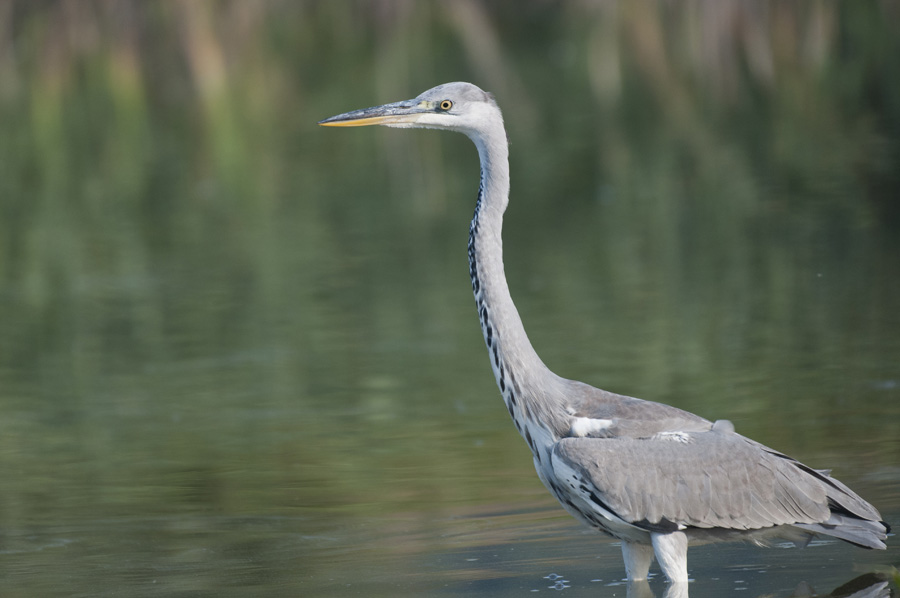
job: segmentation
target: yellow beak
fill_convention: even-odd
[[[414,100],[398,102],[354,111],[338,115],[319,121],[319,125],[324,126],[347,127],[378,125],[392,125],[416,122],[422,113],[427,111],[420,103]]]

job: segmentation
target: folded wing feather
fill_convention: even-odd
[[[553,458],[563,460],[568,467],[580,473],[583,483],[589,483],[603,502],[625,521],[657,523],[665,519],[680,526],[745,530],[785,524],[825,522],[830,518],[827,486],[808,470],[794,466],[795,462],[737,434],[715,430],[690,433],[688,443],[664,438],[564,438],[555,445]]]

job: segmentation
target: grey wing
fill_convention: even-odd
[[[569,414],[576,418],[584,418],[611,422],[608,426],[601,429],[598,433],[584,434],[570,433],[579,436],[588,435],[601,438],[618,437],[648,437],[661,432],[673,430],[690,431],[705,431],[710,429],[712,425],[710,421],[689,412],[667,405],[608,392],[576,381],[570,381],[569,400]]]
[[[644,439],[626,438],[564,438],[555,445],[551,461],[558,480],[568,485],[572,493],[603,511],[611,512],[626,522],[651,531],[672,531],[686,527],[750,530],[785,524],[824,522],[829,519],[830,512],[825,485],[815,475],[795,466],[793,461],[735,433],[712,430],[704,432],[675,432]]]

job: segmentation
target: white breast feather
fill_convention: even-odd
[[[609,429],[614,424],[613,420],[607,419],[600,419],[581,417],[577,417],[572,420],[570,431],[570,435],[576,437],[583,437],[588,436],[593,433]]]

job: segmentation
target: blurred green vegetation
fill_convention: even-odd
[[[195,513],[311,514],[319,526],[333,517],[430,511],[454,514],[491,505],[548,504],[493,387],[466,279],[465,237],[477,185],[477,158],[467,139],[429,132],[319,130],[315,121],[338,112],[408,98],[442,81],[471,80],[498,96],[511,140],[513,196],[506,226],[506,272],[532,340],[549,365],[563,375],[736,422],[738,430],[862,485],[893,509],[900,507],[900,482],[890,468],[900,460],[900,167],[900,5],[892,2],[627,2],[500,2],[124,1],[10,1],[0,5],[0,385],[0,526],[9,529],[102,517]]]

